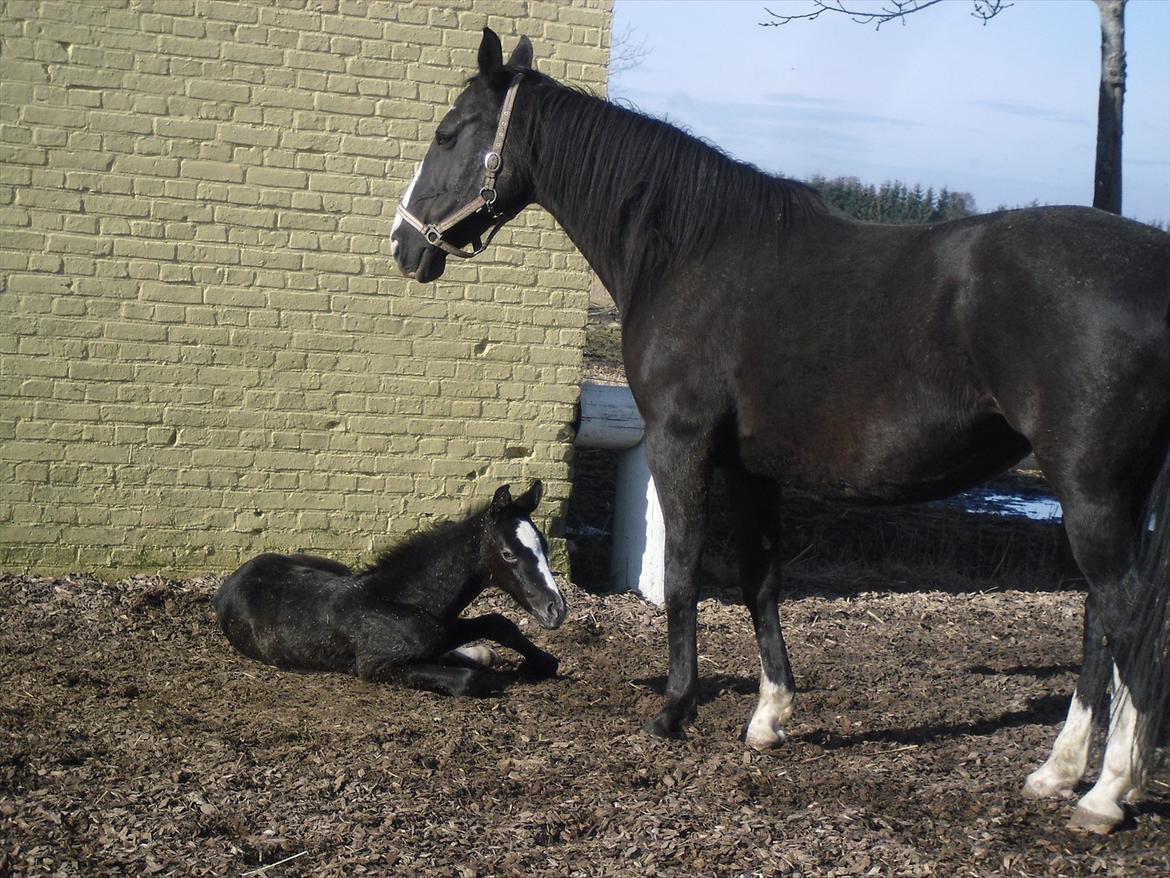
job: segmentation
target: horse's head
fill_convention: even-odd
[[[507,137],[512,107],[519,81],[532,62],[532,44],[523,36],[505,64],[498,35],[486,27],[478,53],[478,71],[438,126],[435,137],[402,198],[391,234],[391,251],[402,273],[421,282],[430,282],[442,276],[448,255],[469,256],[479,252],[483,245],[479,243],[484,233],[515,216],[529,202],[528,187],[517,170],[516,147],[509,149]],[[473,243],[473,252],[462,249]]]
[[[558,628],[567,612],[566,603],[552,576],[547,557],[547,542],[531,520],[531,514],[539,502],[542,492],[542,483],[537,479],[525,494],[513,499],[508,485],[498,488],[487,512],[485,537],[483,546],[484,560],[493,583],[511,596],[545,628]]]

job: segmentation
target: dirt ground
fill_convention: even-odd
[[[530,876],[1170,875],[1170,805],[1165,773],[1124,830],[1105,840],[1066,832],[1070,803],[1021,799],[1021,779],[1047,752],[1076,676],[1081,595],[1073,590],[1010,590],[1003,581],[982,591],[867,580],[861,594],[797,576],[783,613],[800,692],[789,743],[770,755],[745,751],[737,736],[754,703],[757,667],[747,613],[716,593],[701,603],[702,708],[688,741],[665,743],[642,734],[639,723],[657,708],[665,664],[665,614],[632,595],[596,595],[569,584],[570,617],[558,632],[534,631],[534,640],[562,658],[557,680],[516,683],[501,697],[452,699],[334,675],[295,675],[261,666],[232,652],[216,627],[209,601],[218,579],[172,581],[150,576],[108,583],[79,575],[56,579],[0,575],[0,875]],[[522,616],[500,599],[477,604]]]

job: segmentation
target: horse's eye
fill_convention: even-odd
[[[506,548],[501,550],[501,555],[505,561],[509,563],[513,563],[517,560],[517,556],[513,552]]]
[[[437,144],[442,148],[447,149],[451,148],[454,144],[457,138],[457,132],[452,132],[436,131],[435,139]]]

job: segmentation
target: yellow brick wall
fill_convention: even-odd
[[[545,480],[544,522],[555,535],[568,493],[570,445],[590,280],[586,264],[547,214],[529,209],[478,259],[449,266],[443,281],[425,287],[402,279],[388,254],[394,208],[442,115],[473,69],[482,26],[494,28],[509,51],[520,33],[532,37],[541,71],[603,92],[612,0],[460,0],[401,2],[374,0],[5,0],[0,9],[0,568],[41,572],[223,571],[261,550],[313,550],[353,562],[394,537],[483,503],[501,481]]]

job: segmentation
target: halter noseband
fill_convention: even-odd
[[[438,247],[449,254],[461,258],[470,258],[481,253],[504,224],[503,219],[496,223],[484,242],[477,237],[473,239],[474,250],[467,252],[445,241],[443,236],[453,227],[479,211],[486,210],[491,220],[499,219],[500,215],[495,206],[497,195],[495,187],[496,179],[502,164],[502,152],[519,84],[523,74],[514,77],[505,96],[492,149],[485,155],[484,162],[485,173],[482,187],[476,197],[443,219],[432,223],[424,223],[400,203],[396,209],[396,214],[422,235],[429,245]]]

